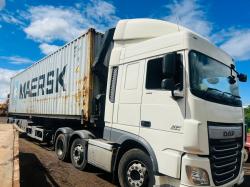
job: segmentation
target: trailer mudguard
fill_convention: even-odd
[[[74,132],[70,134],[70,143],[73,138],[74,140],[74,137],[78,137],[84,139],[90,139],[91,137],[91,139],[95,138],[95,135],[89,131],[87,130],[76,130],[78,131],[74,131]]]
[[[54,141],[54,145],[56,140],[56,139],[58,135],[62,133],[65,134],[66,138],[69,138],[71,133],[74,131],[72,128],[68,127],[64,127],[57,129],[57,131],[55,133],[53,143]]]
[[[76,131],[75,131],[71,134],[70,135],[68,143],[68,146],[71,146],[73,142],[76,138],[87,139],[94,139],[95,137],[95,135],[89,131],[85,130],[78,130]]]

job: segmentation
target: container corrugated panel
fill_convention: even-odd
[[[87,33],[70,42],[55,52],[39,61],[24,71],[20,73],[11,79],[11,87],[9,109],[10,114],[40,115],[61,116],[70,116],[74,117],[83,116],[88,119],[91,106],[88,104],[92,96],[92,82],[91,66],[93,62],[94,55],[98,53],[102,39],[102,34],[96,32],[91,28]]]

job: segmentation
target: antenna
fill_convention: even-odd
[[[179,33],[180,31],[179,24],[180,20],[178,16],[176,16],[176,20]]]

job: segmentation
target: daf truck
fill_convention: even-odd
[[[243,182],[244,173],[243,168],[245,133],[244,117],[241,98],[239,92],[239,81],[246,82],[247,76],[236,71],[233,58],[212,44],[208,40],[186,28],[166,21],[147,19],[130,19],[119,21],[116,27],[108,30],[105,34],[97,32],[93,29],[89,29],[86,33],[80,36],[18,74],[11,79],[11,88],[9,106],[9,123],[15,123],[33,138],[53,144],[57,157],[61,160],[70,159],[76,169],[84,170],[88,163],[113,174],[118,180],[122,187],[163,185],[183,187],[188,186],[233,186]]]

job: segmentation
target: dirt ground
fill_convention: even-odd
[[[86,171],[80,171],[74,168],[70,163],[59,161],[55,155],[54,151],[52,151],[46,146],[28,138],[23,135],[20,135],[19,143],[20,151],[19,157],[20,167],[20,187],[55,187],[59,186],[66,187],[75,187],[79,186],[84,187],[109,187],[116,186],[112,182],[112,176],[109,174],[95,167],[89,166]],[[246,174],[244,183],[240,187],[250,187],[250,163],[246,163],[244,168]],[[0,123],[6,122],[6,118],[0,117]]]
[[[245,173],[244,182],[241,186],[240,184],[240,187],[250,187],[250,163],[248,162],[247,164],[246,162],[244,167]]]
[[[63,186],[72,187],[70,186],[98,187],[102,186],[108,187],[115,186],[111,184],[111,175],[100,170],[98,168],[90,167],[85,171],[79,171],[73,167],[70,163],[59,161],[56,156],[54,152],[49,150],[41,145],[35,142],[27,141],[27,139],[20,137],[20,179],[21,187],[29,187],[39,186],[43,187],[50,186]]]
[[[55,155],[54,151],[52,151],[46,146],[28,138],[24,135],[20,135],[19,142],[19,153],[20,175],[20,187],[58,187],[56,186],[64,187],[111,187],[116,186],[112,182],[112,177],[110,174],[103,171],[95,167],[89,166],[86,171],[80,171],[74,168],[70,163],[59,161]],[[7,119],[0,117],[0,123],[5,123]]]

